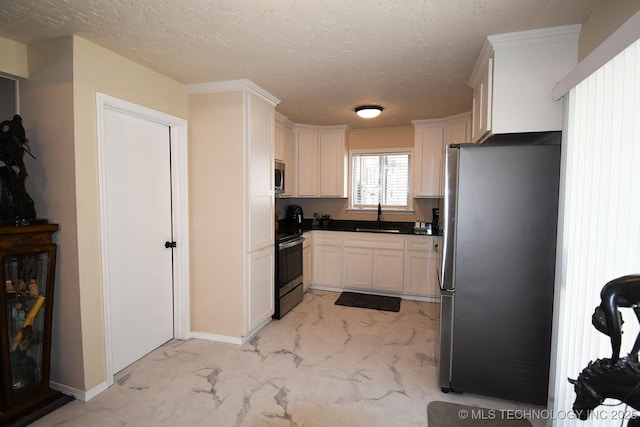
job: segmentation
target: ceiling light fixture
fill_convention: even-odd
[[[382,112],[383,108],[384,107],[373,105],[368,105],[366,106],[360,106],[356,108],[355,109],[356,114],[359,116],[363,118],[374,118],[378,116]]]

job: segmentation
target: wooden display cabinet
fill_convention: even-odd
[[[9,424],[49,404],[62,394],[49,388],[51,336],[56,254],[56,246],[52,241],[52,234],[58,230],[58,224],[42,224],[11,227],[0,227],[0,272],[4,289],[0,294],[0,365],[1,372],[0,397],[0,425]]]

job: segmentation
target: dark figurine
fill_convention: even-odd
[[[612,363],[610,359],[599,359],[594,362],[590,362],[586,368],[582,371],[576,380],[569,379],[570,383],[574,385],[576,396],[572,409],[579,419],[584,420],[588,419],[591,411],[601,404],[606,398],[614,398],[638,410],[640,406],[640,365],[635,357],[628,357],[617,360],[617,363]]]
[[[613,398],[619,400],[635,409],[640,411],[640,364],[638,360],[638,352],[640,348],[640,333],[636,338],[634,345],[628,356],[620,358],[622,327],[622,318],[619,307],[632,308],[640,323],[640,275],[629,275],[614,279],[605,284],[601,291],[601,304],[596,308],[592,318],[592,324],[597,330],[610,337],[612,349],[612,359],[598,359],[589,363],[576,380],[569,379],[570,383],[574,385],[576,396],[573,406],[574,413],[582,420],[586,420],[593,409],[600,405],[606,398]],[[640,425],[638,418],[631,418],[628,423],[628,427]]]
[[[604,285],[601,291],[601,304],[596,309],[592,318],[593,325],[601,332],[610,337],[612,349],[612,356],[611,360],[613,364],[618,360],[620,353],[622,330],[622,319],[618,307],[629,307],[633,309],[640,323],[640,309],[637,304],[640,304],[640,275],[629,275],[614,279]],[[640,333],[637,337],[630,355],[636,357],[640,348]]]
[[[3,164],[0,167],[0,225],[6,225],[20,223],[26,220],[34,219],[36,215],[34,203],[25,188],[25,182],[28,175],[23,159],[24,152],[33,157],[28,147],[28,143],[22,123],[22,119],[19,115],[15,115],[12,120],[0,122],[0,160]]]

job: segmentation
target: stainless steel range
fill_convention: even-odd
[[[275,278],[275,309],[273,319],[280,319],[303,299],[303,245],[304,237],[299,233],[279,233],[276,243]]]

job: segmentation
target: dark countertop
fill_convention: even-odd
[[[286,232],[303,232],[313,230],[337,231],[348,232],[366,232],[358,229],[378,229],[377,222],[373,221],[336,220],[329,220],[329,227],[313,227],[311,219],[303,219],[302,228],[292,227],[283,220],[279,221],[279,231]],[[379,228],[385,230],[399,230],[399,233],[389,233],[387,234],[418,235],[414,230],[414,222],[408,222],[382,221]],[[371,234],[378,234],[380,233],[372,230]]]

